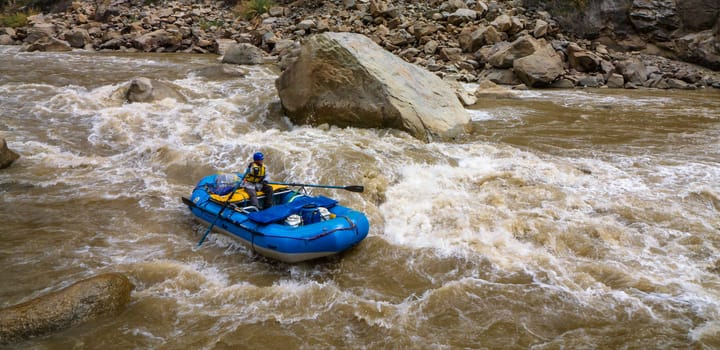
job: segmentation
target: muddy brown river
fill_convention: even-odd
[[[16,47],[0,46],[0,134],[22,158],[0,173],[0,307],[14,305],[103,272],[122,272],[136,285],[131,301],[119,315],[104,317],[67,330],[8,346],[13,349],[644,349],[720,349],[720,90],[687,91],[583,89],[520,91],[518,99],[484,99],[470,109],[473,132],[460,141],[424,143],[393,130],[295,126],[280,112],[274,81],[279,72],[271,66],[244,67],[245,78],[217,74],[218,57],[183,54],[21,53]],[[207,227],[198,223],[180,201],[201,177],[214,172],[241,171],[255,151],[263,151],[274,181],[365,186],[364,194],[330,189],[313,190],[366,213],[371,223],[370,235],[357,247],[332,258],[291,265],[260,257],[229,238],[212,234],[200,249],[195,246]],[[189,102],[122,103],[112,92],[139,75],[176,84]]]

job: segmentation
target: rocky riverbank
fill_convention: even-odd
[[[247,43],[261,49],[266,62],[278,62],[283,69],[297,52],[298,42],[309,35],[324,32],[353,32],[363,34],[389,51],[409,62],[422,66],[447,80],[473,82],[489,80],[497,84],[569,88],[577,86],[589,87],[634,88],[640,87],[690,89],[713,87],[720,88],[720,73],[709,68],[659,56],[656,42],[636,42],[671,35],[665,22],[652,22],[654,8],[630,9],[646,36],[634,35],[630,37],[635,45],[620,45],[622,34],[589,35],[597,40],[581,39],[563,29],[560,23],[569,23],[566,17],[557,18],[528,0],[528,8],[522,7],[519,1],[386,1],[382,0],[280,1],[261,16],[246,20],[224,2],[165,1],[148,3],[131,0],[113,1],[76,1],[63,12],[31,16],[29,26],[0,29],[0,44],[24,44],[26,50],[57,51],[77,49],[159,52],[189,52],[223,54],[230,43]],[[687,57],[704,57],[698,61],[711,67],[717,55],[717,24],[714,32],[701,31],[701,44],[689,43],[684,47]],[[609,0],[589,1],[589,13],[592,4]],[[666,16],[669,9],[658,5]],[[626,51],[643,47],[643,51]]]

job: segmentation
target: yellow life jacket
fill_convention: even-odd
[[[238,188],[233,194],[230,199],[230,193],[224,195],[220,195],[213,193],[210,194],[212,199],[213,200],[218,203],[233,203],[242,202],[248,200],[249,196],[244,188]],[[288,189],[287,185],[271,184],[270,186],[272,187],[275,193]],[[256,191],[259,197],[264,195],[264,192],[260,191]]]
[[[266,168],[264,164],[258,164],[254,162],[248,166],[248,171],[245,177],[245,181],[252,183],[259,183],[263,181],[266,175]]]

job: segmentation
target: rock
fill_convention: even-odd
[[[437,139],[448,140],[460,136],[466,129],[470,120],[469,115],[458,100],[452,88],[435,75],[415,65],[408,63],[386,51],[365,36],[351,33],[323,33],[309,38],[304,42],[298,59],[285,70],[275,82],[284,111],[294,123],[319,125],[325,123],[342,127],[349,126],[371,128],[393,128],[405,131],[419,139],[429,141]]]
[[[447,84],[454,89],[456,95],[464,107],[465,106],[472,106],[477,102],[477,98],[470,92],[466,89],[464,87],[460,82],[452,81]]]
[[[0,27],[0,35],[6,35],[12,38],[16,36],[16,32],[13,28],[7,27]]]
[[[423,47],[423,52],[429,55],[430,55],[434,54],[437,50],[439,46],[439,42],[434,40],[429,40]]]
[[[356,4],[355,0],[343,0],[343,8],[346,9],[354,9],[356,8]]]
[[[624,84],[624,79],[622,75],[620,74],[614,73],[613,72],[607,80],[607,81],[606,85],[610,88],[623,88]]]
[[[222,59],[222,63],[227,63],[245,65],[256,65],[264,63],[264,54],[262,50],[251,44],[243,43],[241,44],[233,43],[228,45]]]
[[[676,1],[676,7],[677,15],[681,20],[684,31],[694,31],[699,32],[711,29],[715,26],[720,15],[720,3],[716,0],[685,0],[681,1]]]
[[[311,29],[316,27],[316,25],[315,21],[311,20],[303,20],[297,24],[297,28],[301,30],[309,31]]]
[[[475,52],[481,48],[484,44],[493,44],[502,40],[498,31],[493,27],[480,26],[479,28],[469,27],[464,28],[458,36],[458,42],[463,51],[468,52]]]
[[[535,23],[535,26],[533,30],[533,36],[536,38],[540,38],[544,37],[547,33],[548,32],[549,24],[545,21],[541,19],[537,19]]]
[[[681,20],[677,15],[675,1],[664,0],[648,1],[641,1],[637,0],[632,2],[632,6],[629,10],[629,18],[634,27],[641,33],[648,33],[654,40],[666,41],[670,39],[673,31],[681,27]]]
[[[720,70],[720,35],[714,35],[712,31],[708,30],[702,32],[689,34],[674,41],[678,53],[681,58],[690,62],[694,62],[709,68],[716,70]]]
[[[564,89],[571,89],[575,87],[575,83],[570,79],[564,78],[562,78],[557,80],[550,85],[551,88]]]
[[[72,49],[69,44],[65,41],[64,41],[51,37],[43,39],[34,42],[24,48],[25,51],[30,52],[36,51],[57,52],[62,52],[71,51]]]
[[[474,93],[475,97],[479,99],[511,99],[518,98],[518,93],[505,87],[500,86],[488,80],[485,80],[480,82],[477,88]]]
[[[640,59],[634,57],[619,62],[615,64],[616,69],[619,74],[623,75],[626,83],[631,83],[636,86],[642,85],[646,81],[648,76],[645,65]]]
[[[595,54],[589,51],[582,48],[578,45],[572,42],[567,48],[568,60],[570,67],[575,69],[581,72],[596,72],[599,67],[601,62],[601,58]]]
[[[668,88],[675,89],[693,90],[696,88],[695,87],[681,80],[672,78],[667,79]]]
[[[538,40],[533,38],[528,34],[517,39],[509,45],[504,45],[496,52],[489,57],[488,62],[496,68],[509,68],[513,66],[514,60],[533,54],[540,46]]]
[[[181,102],[186,102],[186,98],[178,92],[179,88],[172,84],[141,77],[132,80],[126,88],[125,97],[128,102],[149,102],[161,100],[167,98],[171,98]]]
[[[221,80],[234,79],[241,78],[247,75],[248,72],[238,66],[222,64],[218,64],[201,68],[196,71],[196,75],[212,80]]]
[[[49,293],[26,302],[0,310],[0,344],[7,344],[65,329],[94,319],[100,316],[117,313],[131,298],[131,292],[134,287],[130,281],[124,275],[116,273],[109,273],[100,275],[81,281],[61,290]]]
[[[492,21],[491,25],[501,32],[507,32],[511,30],[513,24],[510,16],[504,14],[499,16]]]
[[[160,48],[165,47],[175,47],[179,46],[182,40],[182,36],[177,33],[172,33],[164,29],[160,29],[149,33],[147,33],[133,40],[133,46],[145,52],[155,51]]]
[[[476,11],[469,9],[458,9],[448,16],[448,23],[459,26],[465,23],[474,21],[476,19],[477,15]]]
[[[9,167],[13,162],[19,158],[18,154],[8,148],[6,141],[3,137],[2,142],[0,149],[0,170]]]
[[[71,47],[76,48],[84,48],[86,44],[91,43],[91,39],[89,34],[87,30],[80,28],[75,28],[70,31],[65,33],[64,37]]]
[[[593,75],[586,75],[588,76],[583,76],[579,79],[578,84],[578,86],[594,88],[596,88],[600,87],[605,84],[605,82],[603,78],[599,76]]]
[[[481,80],[487,80],[496,84],[505,85],[516,85],[521,83],[520,81],[511,69],[499,69],[491,68],[483,70],[478,78]]]
[[[95,14],[94,19],[99,22],[106,22],[110,18],[114,16],[118,16],[122,11],[119,7],[111,5],[111,0],[98,0],[97,2]]]
[[[25,38],[22,40],[25,42],[31,44],[38,41],[50,39],[54,34],[54,25],[52,29],[45,26],[35,26],[28,29]]]
[[[530,87],[547,87],[565,71],[561,57],[555,51],[552,46],[542,40],[538,42],[538,48],[533,54],[516,59],[513,63],[514,72],[523,83]]]
[[[10,35],[4,34],[0,34],[0,45],[10,45],[14,44],[14,41]]]
[[[280,17],[285,15],[286,8],[285,7],[277,6],[273,6],[268,9],[268,14],[272,17]]]
[[[430,24],[422,22],[417,22],[412,26],[413,30],[413,34],[416,39],[420,39],[424,37],[429,36],[437,32],[441,27],[435,24]]]

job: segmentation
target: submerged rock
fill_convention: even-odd
[[[469,115],[455,95],[455,91],[437,76],[415,65],[406,62],[382,48],[363,35],[347,33],[325,33],[310,37],[303,45],[298,57],[281,75],[275,82],[284,111],[295,123],[318,125],[325,123],[340,126],[351,126],[369,128],[393,128],[406,131],[418,139],[429,141],[436,139],[452,139],[463,133],[470,120]]]
[[[3,138],[0,143],[0,169],[6,168],[10,166],[13,162],[19,158],[18,154],[8,148],[5,139]]]
[[[185,97],[177,91],[180,88],[168,83],[162,82],[157,80],[153,80],[148,78],[140,77],[132,80],[127,87],[121,88],[121,92],[123,92],[128,102],[150,102],[170,98],[174,99],[180,102],[185,102],[187,101]]]
[[[100,316],[115,313],[130,301],[131,292],[134,287],[130,281],[124,275],[116,273],[108,273],[80,281],[64,289],[44,295],[26,302],[0,310],[0,344],[7,344],[65,329],[88,321]]]

